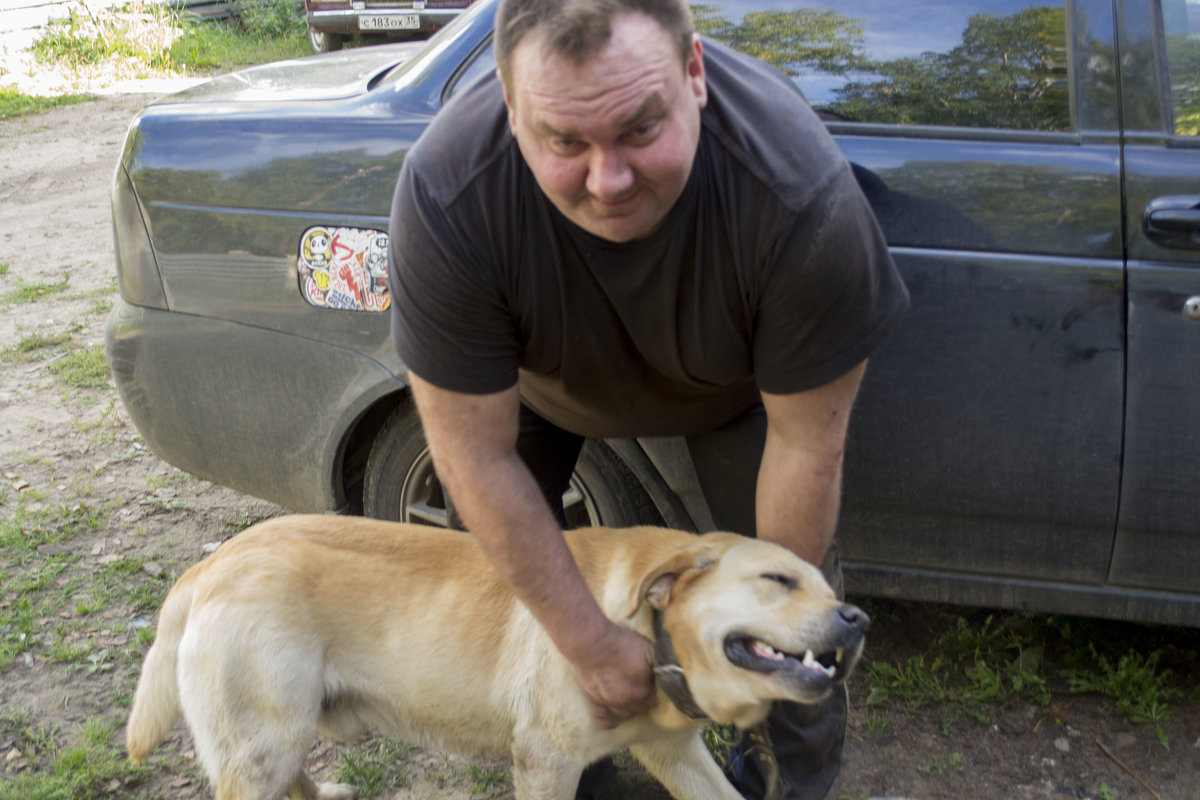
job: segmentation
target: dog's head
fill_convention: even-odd
[[[778,545],[731,534],[707,534],[671,555],[645,576],[631,601],[635,611],[643,601],[658,611],[697,706],[712,720],[747,727],[762,720],[774,699],[814,704],[826,698],[849,676],[862,650],[870,618],[857,607],[839,602],[818,569]]]

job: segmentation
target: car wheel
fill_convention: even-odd
[[[325,53],[337,51],[341,49],[344,41],[344,34],[325,31],[319,31],[310,27],[308,30],[308,37],[313,51],[317,53]]]
[[[415,408],[411,402],[405,402],[392,412],[378,434],[368,457],[364,482],[363,510],[365,515],[382,519],[448,527],[446,497],[435,470]],[[619,527],[641,524],[662,524],[661,518],[648,494],[636,477],[603,442],[589,440],[583,449],[563,501],[569,528],[597,525]]]

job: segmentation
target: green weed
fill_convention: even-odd
[[[57,283],[50,284],[42,282],[29,283],[18,277],[17,288],[0,297],[0,302],[16,305],[21,305],[46,299],[67,290],[69,286],[69,275],[64,274],[63,279]]]
[[[342,753],[343,762],[337,771],[335,781],[352,784],[362,798],[376,797],[387,790],[407,786],[411,778],[411,772],[402,768],[403,757],[412,751],[412,747],[384,738],[376,738],[350,752]]]
[[[72,340],[72,334],[68,332],[49,334],[37,332],[21,337],[16,344],[3,348],[0,352],[0,360],[11,362],[27,362],[39,357],[44,351],[54,349],[66,344]]]
[[[1097,651],[1094,643],[1088,646],[1097,664],[1097,670],[1071,669],[1061,673],[1068,680],[1070,691],[1077,693],[1098,693],[1114,700],[1116,713],[1134,723],[1154,723],[1157,737],[1165,746],[1169,741],[1161,725],[1172,717],[1168,702],[1181,698],[1183,692],[1170,684],[1172,674],[1171,670],[1157,668],[1162,652],[1156,651],[1146,656],[1134,649],[1114,660]]]
[[[472,781],[471,794],[479,794],[486,793],[490,796],[497,790],[502,789],[508,778],[509,771],[504,768],[490,770],[471,765],[469,770]]]
[[[172,65],[169,54],[170,43],[179,35],[174,19],[164,4],[133,3],[121,9],[92,14],[85,6],[83,13],[72,8],[65,19],[53,20],[47,26],[47,33],[33,43],[31,51],[40,63],[58,65],[77,72],[85,68],[120,62],[136,74],[147,76],[150,72],[169,69]]]
[[[972,624],[965,616],[958,619],[955,628],[942,635],[921,653],[894,663],[877,660],[865,665],[870,685],[867,703],[874,705],[902,704],[910,708],[938,705],[940,727],[944,735],[950,735],[954,718],[963,716],[985,724],[991,721],[986,711],[987,706],[1020,697],[1043,707],[1050,703],[1050,691],[1042,674],[1043,648],[1018,616],[999,622],[995,616],[988,616],[979,624]]]
[[[0,88],[0,119],[4,119],[27,115],[40,113],[56,107],[88,101],[94,99],[92,95],[80,94],[72,94],[50,97],[33,96],[24,94],[12,87]],[[0,266],[0,277],[8,273],[9,265],[4,261]]]
[[[0,783],[0,800],[28,800],[32,798],[48,800],[95,800],[113,796],[113,787],[135,782],[149,773],[147,767],[133,767],[121,749],[110,744],[118,725],[93,716],[78,728],[78,743],[72,746],[60,745],[57,731],[40,731],[31,737],[28,721],[21,729],[21,751],[30,761],[33,768]]]
[[[49,364],[48,369],[69,387],[75,389],[107,389],[109,378],[109,371],[102,345],[95,345],[73,351],[62,358]]]

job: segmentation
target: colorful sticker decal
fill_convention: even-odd
[[[305,231],[300,242],[297,270],[300,292],[308,303],[316,307],[363,311],[386,311],[390,305],[387,269],[388,235],[380,230],[316,226]]]

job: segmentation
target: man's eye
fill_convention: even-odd
[[[553,138],[550,143],[552,149],[557,153],[561,155],[572,155],[578,153],[582,148],[582,143],[579,139],[561,138]]]
[[[626,134],[626,139],[636,142],[645,140],[653,137],[657,130],[658,126],[658,121],[654,120],[638,126],[630,130]]]

